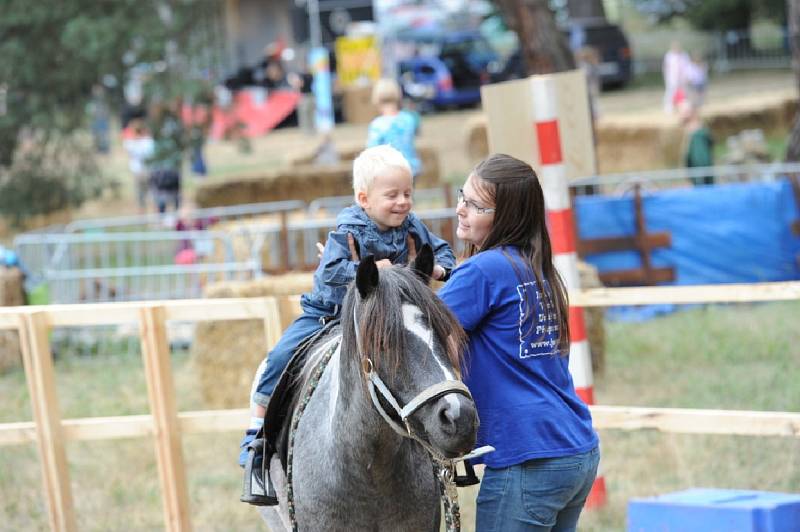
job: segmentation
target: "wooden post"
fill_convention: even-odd
[[[139,313],[142,353],[145,369],[149,401],[154,423],[156,455],[164,508],[166,531],[191,531],[191,526],[188,508],[188,495],[175,398],[169,347],[166,331],[166,312],[163,306],[149,306],[140,309]]]
[[[49,342],[49,327],[46,312],[33,312],[20,316],[19,332],[24,365],[36,428],[37,442],[42,465],[44,490],[47,499],[50,526],[53,531],[70,532],[77,530],[61,421],[61,415],[57,398],[51,350]]]
[[[282,274],[290,270],[289,253],[289,242],[288,219],[288,215],[287,211],[280,211],[280,218],[281,225],[280,234],[280,243],[281,259],[280,266]]]

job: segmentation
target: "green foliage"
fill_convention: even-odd
[[[219,5],[214,2],[135,0],[96,1],[92,0],[44,0],[33,2],[22,0],[5,0],[0,21],[0,87],[6,90],[5,112],[0,118],[0,213],[17,217],[79,204],[101,192],[99,171],[89,150],[81,148],[79,140],[71,138],[85,126],[92,87],[102,81],[113,91],[114,101],[119,102],[128,69],[135,65],[161,63],[163,73],[152,84],[165,87],[157,92],[170,95],[180,90],[179,80],[187,77],[191,58],[208,43],[209,27]],[[83,174],[66,175],[60,180],[58,168],[63,165]],[[63,148],[70,144],[80,149],[67,156]],[[64,159],[85,158],[80,164]],[[21,142],[25,153],[20,156]]]
[[[689,0],[677,2],[673,0],[633,0],[639,10],[648,14],[657,20],[663,22],[676,17],[685,17],[694,28],[704,30],[749,30],[752,21],[756,18],[768,19],[782,25],[786,24],[787,17],[786,0]]]

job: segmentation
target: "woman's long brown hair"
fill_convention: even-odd
[[[500,249],[509,259],[521,284],[534,280],[543,305],[552,305],[559,328],[559,349],[564,356],[569,353],[570,334],[568,320],[568,297],[566,287],[553,262],[551,241],[547,229],[543,190],[535,171],[527,163],[506,154],[493,154],[477,165],[472,173],[477,192],[492,201],[496,208],[493,226],[480,248],[470,244],[466,250],[467,257],[491,249]],[[516,246],[529,271],[520,271],[515,262],[503,248]],[[525,299],[525,319],[535,315],[536,302],[526,288],[523,292]],[[530,319],[531,329],[535,329],[536,320]]]

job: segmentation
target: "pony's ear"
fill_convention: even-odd
[[[431,245],[426,242],[419,251],[412,265],[412,268],[419,277],[425,282],[429,282],[431,276],[434,268],[434,257]]]
[[[373,255],[369,255],[360,261],[356,274],[356,286],[362,299],[367,298],[374,290],[378,286],[379,280],[379,275],[377,266]]]

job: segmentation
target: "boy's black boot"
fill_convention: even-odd
[[[273,506],[278,504],[277,495],[269,475],[269,455],[265,438],[256,438],[247,445],[248,457],[245,464],[243,490],[240,500],[247,503],[258,506]]]

